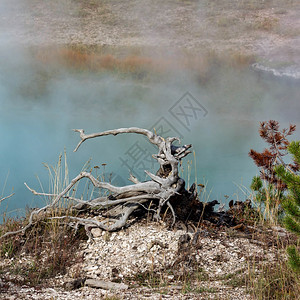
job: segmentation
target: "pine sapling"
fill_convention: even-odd
[[[290,231],[294,233],[298,236],[300,236],[300,173],[287,168],[282,165],[275,167],[275,172],[279,177],[287,186],[288,194],[285,200],[282,204],[285,212],[285,216],[283,220],[285,227]],[[289,257],[289,263],[293,270],[300,274],[300,255],[295,246],[290,246],[287,250]],[[300,141],[296,142],[292,141],[288,147],[288,151],[293,157],[294,162],[300,166]],[[299,245],[299,239],[298,242]]]
[[[262,152],[258,152],[252,149],[250,150],[249,155],[258,167],[260,171],[260,176],[254,176],[251,187],[255,194],[255,199],[260,205],[264,203],[264,211],[270,221],[276,221],[282,210],[281,204],[284,200],[284,193],[287,188],[287,184],[279,177],[275,171],[274,167],[281,165],[288,170],[295,172],[299,171],[299,164],[295,161],[288,163],[284,161],[285,157],[288,153],[287,149],[288,149],[290,143],[287,138],[296,130],[296,125],[291,125],[287,128],[280,130],[278,121],[271,120],[267,122],[261,122],[260,125],[259,133],[262,139],[270,146]]]

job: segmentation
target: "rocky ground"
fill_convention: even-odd
[[[203,226],[194,232],[188,228],[178,228],[174,230],[168,230],[164,223],[145,222],[135,224],[123,231],[109,233],[96,228],[92,230],[93,239],[82,243],[80,251],[84,260],[72,266],[66,275],[50,280],[44,288],[38,287],[21,286],[15,283],[15,275],[4,273],[0,282],[0,299],[167,299],[253,299],[246,288],[245,275],[254,261],[275,261],[279,254],[284,258],[284,249],[278,251],[276,239],[286,239],[288,235],[285,230],[277,227],[262,231],[258,229],[254,231],[249,227],[247,232],[234,229],[221,229],[208,226]],[[7,259],[1,262],[1,266],[17,265],[21,266],[30,262],[30,257],[23,255],[19,260]],[[97,283],[100,279],[109,284],[117,284],[116,289],[96,288],[91,279]]]

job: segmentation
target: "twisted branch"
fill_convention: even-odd
[[[157,205],[156,214],[157,218],[160,218],[161,209],[166,205],[170,208],[173,218],[173,226],[177,217],[170,201],[174,195],[179,195],[185,184],[184,180],[179,177],[178,172],[178,165],[181,159],[190,153],[189,149],[191,145],[176,146],[171,143],[176,141],[181,142],[177,137],[170,137],[166,139],[148,130],[135,127],[122,128],[89,134],[85,134],[84,129],[75,129],[74,132],[79,132],[80,140],[73,152],[78,150],[82,143],[89,139],[109,135],[116,135],[126,133],[134,133],[146,136],[150,142],[158,147],[158,154],[152,156],[160,163],[160,170],[171,170],[164,177],[150,173],[149,171],[145,170],[146,174],[150,177],[151,181],[141,182],[131,174],[130,179],[134,184],[126,186],[120,187],[115,186],[109,183],[100,181],[88,172],[82,172],[73,179],[68,186],[63,189],[59,194],[41,193],[31,189],[25,182],[25,186],[35,195],[54,197],[52,202],[44,207],[34,210],[30,215],[27,226],[17,231],[5,233],[1,238],[9,235],[24,232],[33,224],[35,216],[40,214],[40,213],[56,206],[61,198],[64,198],[77,203],[73,208],[80,209],[85,205],[92,208],[109,209],[104,215],[111,217],[101,221],[70,216],[54,217],[56,219],[68,219],[76,222],[86,227],[98,227],[104,230],[111,231],[118,230],[125,226],[129,217],[137,208],[141,207],[145,208],[145,203],[151,201],[158,201]],[[89,179],[95,188],[101,189],[105,189],[111,192],[111,196],[107,197],[100,197],[87,201],[74,197],[69,196],[69,192],[77,182],[84,178]]]
[[[13,193],[8,196],[4,197],[0,199],[0,203],[9,198],[13,196],[15,194]]]

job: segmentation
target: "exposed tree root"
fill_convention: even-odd
[[[31,226],[34,221],[34,217],[56,206],[62,198],[77,203],[73,208],[79,210],[85,207],[92,208],[96,208],[100,210],[106,209],[105,213],[102,214],[103,220],[99,221],[94,219],[86,219],[74,216],[64,216],[58,218],[65,218],[72,222],[83,225],[87,227],[98,227],[104,230],[113,231],[123,228],[126,224],[129,217],[133,212],[142,207],[147,210],[147,203],[156,202],[155,219],[160,220],[161,211],[164,207],[168,207],[172,215],[172,225],[174,225],[176,218],[176,213],[171,200],[180,197],[185,190],[185,182],[178,174],[178,165],[181,159],[190,153],[189,149],[191,145],[176,146],[171,143],[176,141],[181,142],[178,138],[174,137],[165,139],[158,135],[148,130],[135,127],[129,128],[122,128],[91,134],[85,134],[83,129],[77,129],[73,131],[80,133],[80,141],[73,152],[78,150],[82,143],[89,139],[109,135],[116,135],[126,133],[132,133],[141,134],[147,137],[149,141],[158,148],[158,153],[152,156],[158,161],[160,168],[156,175],[146,170],[145,171],[151,180],[144,182],[140,182],[132,174],[129,179],[134,183],[131,185],[118,187],[106,182],[100,181],[88,172],[82,172],[72,180],[68,186],[58,194],[50,194],[38,192],[32,189],[25,183],[26,187],[35,195],[48,196],[53,199],[51,203],[41,208],[33,210],[30,214],[28,224],[20,230],[12,232],[7,232],[2,238],[9,235],[23,232]],[[112,195],[105,197],[100,197],[87,201],[69,196],[69,193],[76,184],[84,178],[88,178],[96,189],[107,189]]]
[[[23,233],[41,216],[51,219],[65,219],[71,227],[76,228],[80,225],[84,226],[88,236],[91,228],[97,227],[107,231],[113,231],[121,229],[129,225],[129,218],[133,213],[136,217],[141,210],[151,212],[156,220],[160,220],[163,215],[170,211],[171,217],[168,222],[172,228],[177,220],[185,222],[192,220],[196,226],[203,220],[207,220],[217,225],[233,226],[237,225],[237,215],[244,212],[245,207],[251,208],[250,202],[245,204],[238,202],[227,211],[215,212],[214,205],[219,204],[217,200],[206,203],[199,202],[195,183],[186,191],[185,182],[178,174],[178,165],[181,159],[190,153],[190,145],[176,146],[172,144],[175,140],[180,142],[178,138],[164,138],[146,129],[132,127],[105,131],[99,133],[87,134],[81,129],[74,130],[80,133],[80,141],[74,151],[78,150],[82,143],[91,138],[126,133],[133,133],[145,135],[151,143],[157,146],[158,154],[152,156],[159,162],[160,167],[155,175],[145,170],[151,181],[141,182],[131,174],[129,179],[134,184],[126,186],[118,187],[106,182],[100,181],[88,172],[82,172],[78,175],[58,194],[53,194],[38,192],[32,189],[25,183],[26,187],[35,195],[46,196],[53,200],[50,204],[32,211],[28,220],[28,224],[19,230],[5,233],[1,238],[14,234]],[[74,189],[74,186],[84,178],[88,179],[96,189],[106,189],[110,195],[95,198],[91,200],[85,200],[70,196],[70,192]],[[72,215],[52,216],[49,212],[57,206],[62,198],[72,205]],[[88,217],[81,213],[87,211],[97,213],[97,218]],[[6,200],[10,196],[0,199],[0,201]]]

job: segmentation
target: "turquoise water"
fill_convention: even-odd
[[[2,49],[0,57],[0,186],[3,196],[15,192],[14,196],[0,205],[0,213],[6,212],[23,213],[26,205],[32,207],[42,205],[44,200],[31,194],[24,185],[24,181],[34,189],[41,190],[40,182],[47,193],[49,184],[48,175],[43,163],[55,164],[60,153],[66,148],[70,177],[76,176],[86,161],[91,158],[91,167],[100,166],[99,172],[105,172],[107,177],[112,173],[112,182],[117,185],[128,184],[129,169],[142,180],[147,179],[142,170],[145,168],[155,172],[158,167],[146,158],[157,151],[142,137],[132,135],[100,138],[85,142],[77,152],[72,153],[80,137],[71,129],[82,128],[88,133],[96,132],[114,128],[134,126],[165,131],[165,135],[181,136],[183,143],[192,144],[196,159],[196,173],[194,158],[192,154],[183,161],[183,176],[191,185],[196,175],[198,183],[205,183],[212,199],[227,202],[225,197],[246,199],[239,186],[249,186],[252,176],[257,174],[258,170],[248,155],[250,148],[261,150],[265,146],[258,135],[259,121],[274,119],[280,121],[282,126],[286,127],[291,123],[297,124],[299,129],[293,137],[300,140],[300,101],[298,82],[264,76],[249,69],[238,70],[219,67],[211,75],[208,81],[202,83],[187,71],[167,75],[162,78],[137,79],[119,74],[76,71],[42,65],[22,52],[13,53]],[[192,160],[190,172],[188,168],[187,160]],[[102,162],[107,164],[103,170]]]

